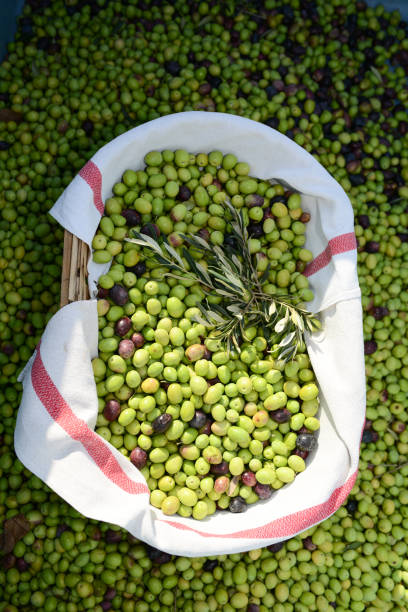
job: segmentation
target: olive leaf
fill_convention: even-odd
[[[6,520],[3,525],[3,532],[0,537],[0,551],[6,554],[11,552],[14,548],[16,543],[28,533],[33,525],[21,513]]]

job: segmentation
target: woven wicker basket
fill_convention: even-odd
[[[68,304],[76,301],[89,299],[89,295],[87,279],[87,265],[89,257],[89,249],[88,245],[65,229],[64,236],[63,259],[62,269],[60,306],[62,307]]]

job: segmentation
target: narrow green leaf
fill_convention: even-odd
[[[183,268],[185,267],[181,258],[179,254],[171,245],[164,241],[163,245],[171,257],[176,260],[179,265]]]
[[[280,341],[279,345],[280,347],[284,347],[290,344],[295,337],[296,336],[296,332],[292,332],[288,334]]]

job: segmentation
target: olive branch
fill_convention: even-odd
[[[199,284],[206,293],[221,297],[220,303],[209,303],[207,298],[197,305],[201,314],[195,317],[196,321],[214,329],[217,339],[225,343],[227,351],[235,349],[240,353],[240,344],[245,338],[245,327],[258,326],[262,328],[266,340],[273,345],[271,352],[277,352],[277,358],[286,361],[294,358],[297,352],[304,342],[304,331],[313,332],[321,328],[320,321],[303,306],[298,295],[269,295],[262,290],[262,285],[268,278],[271,265],[269,263],[262,275],[257,271],[248,247],[249,237],[241,210],[237,211],[230,202],[226,201],[223,205],[230,217],[231,234],[235,247],[212,245],[199,236],[179,234],[187,246],[181,246],[181,255],[164,237],[160,242],[149,235],[132,230],[133,238],[125,239],[150,251],[150,257],[169,270],[165,275],[180,280],[188,279]]]

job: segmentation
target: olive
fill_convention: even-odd
[[[194,415],[193,419],[189,422],[190,427],[197,429],[200,429],[206,424],[207,420],[207,415],[203,412],[199,410],[197,410]]]
[[[264,198],[261,196],[257,194],[251,194],[246,197],[245,202],[248,207],[248,208],[257,207],[262,207],[264,204]]]
[[[373,340],[368,340],[364,342],[364,354],[366,355],[370,355],[374,353],[377,349],[377,343]]]
[[[313,551],[317,549],[317,545],[315,544],[310,536],[305,537],[302,542],[304,548],[307,550],[312,552]]]
[[[128,333],[132,326],[132,325],[131,321],[129,317],[121,317],[115,324],[115,329],[114,327],[115,333],[119,336],[124,336]]]
[[[152,427],[155,433],[162,433],[168,430],[171,424],[173,419],[171,415],[172,414],[164,413],[160,415],[152,422]]]
[[[262,237],[264,233],[262,224],[249,224],[247,228],[249,236],[254,238],[258,238]]]
[[[220,462],[222,463],[216,464],[212,464],[210,468],[210,472],[215,475],[224,475],[228,473],[229,471],[229,464],[225,461]]]
[[[147,452],[142,449],[138,447],[136,447],[131,451],[130,456],[130,460],[131,462],[136,468],[141,469],[146,465],[147,459]]]
[[[289,421],[292,415],[291,414],[289,410],[283,408],[273,411],[270,412],[270,415],[273,420],[278,423],[285,423]]]
[[[112,288],[109,291],[109,296],[115,304],[122,306],[126,304],[129,299],[128,292],[123,286],[118,284],[114,284]]]
[[[178,193],[177,198],[182,201],[186,201],[190,199],[191,195],[191,192],[189,188],[185,185],[181,185]]]
[[[272,490],[270,486],[266,484],[256,483],[254,487],[254,492],[258,495],[260,499],[268,499],[270,498],[272,494]]]
[[[139,262],[133,266],[126,267],[128,271],[132,272],[139,278],[145,274],[147,268],[146,267],[146,263],[143,261]]]
[[[248,486],[253,487],[257,484],[256,478],[254,473],[250,471],[246,471],[242,473],[241,478],[242,481],[244,485]]]
[[[113,421],[116,420],[119,415],[121,411],[120,404],[117,400],[113,399],[109,399],[105,404],[105,406],[103,412],[104,417],[109,421]]]
[[[132,334],[131,339],[131,340],[136,348],[140,348],[144,345],[145,341],[144,337],[140,332],[136,332]]]
[[[141,224],[141,218],[140,214],[136,211],[132,209],[126,209],[121,212],[121,214],[125,219],[130,228]]]
[[[150,236],[155,239],[159,236],[160,236],[160,231],[157,225],[152,223],[148,223],[141,228],[141,233]]]
[[[296,441],[296,447],[301,450],[310,452],[312,450],[316,447],[317,442],[316,438],[313,434],[301,433],[297,436]]]
[[[245,501],[241,496],[236,496],[238,497],[233,498],[229,504],[228,508],[230,512],[235,513],[240,513],[245,511],[247,507],[247,505]]]
[[[277,542],[266,547],[269,552],[275,553],[278,552],[283,548],[284,544],[283,540],[282,542]]]
[[[122,339],[119,344],[118,351],[119,355],[125,359],[132,357],[134,353],[136,348],[132,340],[128,339]]]

